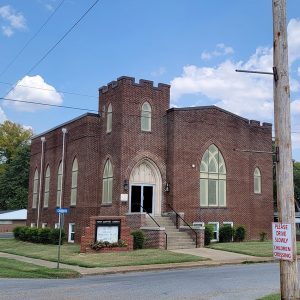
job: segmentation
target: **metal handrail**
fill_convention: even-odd
[[[176,222],[178,225],[178,217],[194,232],[196,239],[196,247],[197,249],[198,241],[198,235],[196,231],[180,216],[173,208],[170,204],[167,204],[176,215]]]
[[[142,208],[144,212],[146,212],[158,227],[161,228],[161,227],[157,222],[148,212],[143,206],[139,204],[141,208]],[[167,251],[167,244],[168,246],[167,238],[167,234],[165,230],[164,234],[165,232],[165,238],[166,236],[165,243],[165,248]]]

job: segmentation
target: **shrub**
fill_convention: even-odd
[[[213,229],[212,225],[208,225],[210,224],[206,225],[205,226],[205,245],[209,245],[211,241],[211,240],[213,237]]]
[[[241,226],[236,227],[234,234],[234,241],[236,242],[240,242],[244,241],[246,234],[246,230],[244,226],[240,225]]]
[[[145,238],[143,231],[139,230],[135,230],[137,231],[133,231],[131,234],[133,237],[133,249],[140,249],[144,248],[144,244]]]
[[[58,228],[54,229],[51,229],[49,236],[50,243],[53,244],[58,245],[59,243],[59,241],[60,229]],[[62,245],[65,239],[65,233],[63,229],[61,231],[61,243]]]
[[[17,226],[19,227],[15,227],[13,230],[14,238],[18,240],[20,239],[20,235],[23,228],[22,226]]]
[[[258,235],[260,235],[260,241],[262,242],[266,241],[267,237],[267,233],[266,232],[262,232]]]
[[[231,226],[225,225],[226,226],[222,226],[219,230],[219,241],[220,243],[231,242],[233,240],[234,230]]]
[[[28,236],[27,239],[29,242],[38,243],[39,243],[39,232],[38,228],[34,227],[30,228],[28,228],[27,233]]]
[[[96,250],[100,250],[104,248],[109,248],[122,247],[126,247],[128,246],[124,241],[120,239],[118,242],[112,243],[111,243],[107,241],[100,241],[92,242],[90,245],[91,249]]]
[[[51,243],[50,236],[51,229],[47,228],[42,228],[40,229],[39,230],[39,243],[46,244],[47,244]]]

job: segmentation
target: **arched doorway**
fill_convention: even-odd
[[[160,172],[158,168],[151,160],[147,159],[142,159],[133,169],[131,173],[129,182],[130,186],[130,202],[129,208],[130,212],[144,212],[143,208],[149,213],[156,215],[161,215],[161,203],[162,185],[162,181]]]

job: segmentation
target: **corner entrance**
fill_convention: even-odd
[[[148,213],[152,213],[153,211],[153,186],[147,185],[132,185],[131,188],[131,212],[141,212],[145,211]]]

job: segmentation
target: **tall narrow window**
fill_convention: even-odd
[[[36,169],[34,174],[33,187],[33,193],[32,204],[32,208],[36,208],[37,206],[38,191],[39,177],[38,170]]]
[[[104,169],[103,178],[102,200],[103,205],[104,204],[108,204],[112,203],[112,197],[113,179],[113,174],[112,165],[110,159],[107,159]]]
[[[78,172],[78,162],[76,158],[75,158],[73,162],[72,169],[72,175],[71,192],[71,205],[76,205],[77,199],[77,190]]]
[[[45,208],[48,207],[49,202],[49,198],[50,182],[50,167],[48,166],[46,170],[45,178],[44,189],[44,206]]]
[[[261,194],[261,173],[259,169],[260,168],[255,168],[254,173],[254,193],[257,194]]]
[[[56,206],[59,207],[60,207],[60,203],[62,190],[62,162],[60,162],[57,175],[57,193]]]
[[[107,125],[106,132],[109,133],[112,131],[112,106],[110,103],[107,110]]]
[[[216,146],[212,144],[205,152],[202,159],[200,167],[200,202],[201,206],[220,207],[226,207],[226,168],[224,160],[222,155],[219,150]]]
[[[146,102],[142,105],[141,120],[141,130],[144,131],[151,132],[151,107],[149,103],[147,102]]]

